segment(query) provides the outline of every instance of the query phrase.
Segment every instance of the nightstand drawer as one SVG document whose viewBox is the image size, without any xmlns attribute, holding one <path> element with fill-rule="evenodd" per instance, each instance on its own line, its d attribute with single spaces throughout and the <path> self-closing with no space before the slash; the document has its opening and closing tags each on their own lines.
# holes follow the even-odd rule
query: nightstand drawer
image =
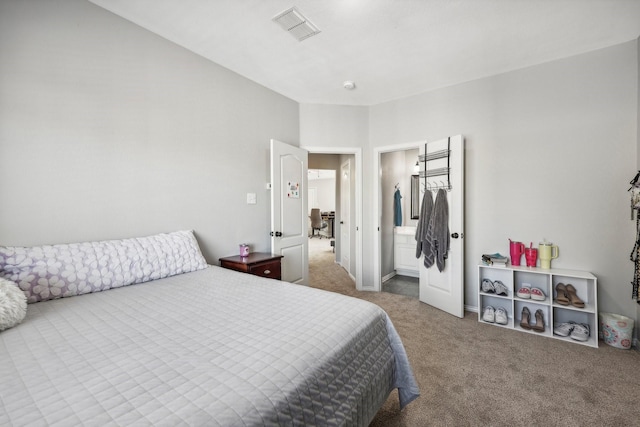
<svg viewBox="0 0 640 427">
<path fill-rule="evenodd" d="M 281 279 L 281 264 L 280 260 L 257 264 L 249 267 L 249 273 L 258 276 L 276 279 Z"/>
<path fill-rule="evenodd" d="M 248 257 L 233 256 L 221 258 L 219 260 L 222 267 L 263 277 L 281 280 L 281 261 L 282 255 L 276 255 L 268 253 L 251 253 Z"/>
</svg>

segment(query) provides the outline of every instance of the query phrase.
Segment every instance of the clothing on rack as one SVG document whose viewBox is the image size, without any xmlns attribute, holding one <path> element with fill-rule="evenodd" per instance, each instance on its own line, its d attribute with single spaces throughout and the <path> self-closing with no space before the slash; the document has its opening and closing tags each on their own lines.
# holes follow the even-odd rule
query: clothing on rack
<svg viewBox="0 0 640 427">
<path fill-rule="evenodd" d="M 396 188 L 396 190 L 394 194 L 394 225 L 397 226 L 402 226 L 402 214 L 401 199 L 402 197 L 398 188 Z"/>
<path fill-rule="evenodd" d="M 634 275 L 632 283 L 632 299 L 636 300 L 640 304 L 639 292 L 640 284 L 640 214 L 636 219 L 636 226 L 637 230 L 636 241 L 634 246 L 630 255 L 630 259 L 634 264 Z"/>
<path fill-rule="evenodd" d="M 431 267 L 435 262 L 440 272 L 444 270 L 450 244 L 449 221 L 449 217 L 447 196 L 447 192 L 442 188 L 438 190 L 432 213 L 429 222 L 426 239 L 432 245 L 431 256 L 429 259 L 425 255 L 424 263 L 427 268 Z"/>
<path fill-rule="evenodd" d="M 632 282 L 632 299 L 636 300 L 639 305 L 640 303 L 640 222 L 640 171 L 638 171 L 634 178 L 630 182 L 631 187 L 627 190 L 631 192 L 631 219 L 636 218 L 636 240 L 630 255 L 630 259 L 634 264 L 634 276 Z"/>
<path fill-rule="evenodd" d="M 430 254 L 432 250 L 432 246 L 426 239 L 427 231 L 434 204 L 431 191 L 426 191 L 424 194 L 417 225 L 415 237 L 416 243 L 416 257 L 417 259 L 424 254 L 426 259 L 428 254 Z"/>
</svg>

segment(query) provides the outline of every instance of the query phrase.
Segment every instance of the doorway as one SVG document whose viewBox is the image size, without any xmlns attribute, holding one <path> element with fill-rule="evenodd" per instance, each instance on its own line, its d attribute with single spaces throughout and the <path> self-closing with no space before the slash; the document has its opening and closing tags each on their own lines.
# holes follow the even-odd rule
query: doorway
<svg viewBox="0 0 640 427">
<path fill-rule="evenodd" d="M 408 296 L 417 299 L 419 295 L 419 272 L 418 261 L 415 257 L 415 230 L 417 223 L 417 218 L 414 214 L 415 202 L 412 197 L 412 190 L 415 185 L 413 178 L 419 173 L 418 159 L 419 151 L 418 147 L 405 148 L 379 153 L 379 197 L 380 275 L 381 291 Z"/>
<path fill-rule="evenodd" d="M 348 147 L 303 147 L 309 154 L 309 169 L 330 169 L 335 171 L 336 190 L 335 195 L 335 211 L 333 229 L 335 246 L 330 248 L 335 263 L 341 265 L 355 283 L 355 288 L 362 291 L 362 237 L 360 232 L 362 220 L 362 148 Z M 348 159 L 352 168 L 348 178 L 348 189 L 351 208 L 348 213 L 350 226 L 349 241 L 343 248 L 341 233 L 342 210 L 340 206 L 342 200 L 340 196 L 341 190 L 341 166 Z M 348 251 L 349 265 L 345 267 L 342 263 L 342 251 Z M 328 243 L 327 239 L 309 239 L 313 240 L 324 240 Z"/>
<path fill-rule="evenodd" d="M 383 226 L 381 205 L 382 173 L 380 165 L 383 153 L 389 153 L 417 147 L 419 152 L 420 179 L 414 180 L 419 183 L 417 195 L 423 194 L 422 200 L 426 200 L 426 196 L 432 197 L 436 193 L 435 208 L 447 213 L 448 222 L 439 222 L 440 233 L 443 226 L 447 227 L 444 243 L 446 254 L 446 263 L 441 257 L 437 268 L 432 268 L 434 263 L 425 267 L 424 254 L 420 253 L 419 278 L 419 300 L 458 317 L 463 317 L 464 312 L 464 145 L 462 134 L 433 141 L 413 143 L 383 147 L 374 149 L 374 158 L 373 179 L 378 189 L 374 193 L 374 205 L 377 209 L 377 225 L 374 229 L 374 290 L 381 290 L 382 277 L 381 272 L 381 238 Z M 408 242 L 412 241 L 416 249 L 415 239 L 408 238 Z M 400 227 L 395 226 L 394 232 L 398 232 Z M 433 250 L 428 254 L 433 260 Z M 429 222 L 430 228 L 434 222 Z"/>
<path fill-rule="evenodd" d="M 309 229 L 308 233 L 309 239 L 309 254 L 311 263 L 311 255 L 320 251 L 327 250 L 332 253 L 335 253 L 335 233 L 336 211 L 336 170 L 332 169 L 308 169 L 308 189 Z M 314 158 L 313 153 L 309 157 Z"/>
</svg>

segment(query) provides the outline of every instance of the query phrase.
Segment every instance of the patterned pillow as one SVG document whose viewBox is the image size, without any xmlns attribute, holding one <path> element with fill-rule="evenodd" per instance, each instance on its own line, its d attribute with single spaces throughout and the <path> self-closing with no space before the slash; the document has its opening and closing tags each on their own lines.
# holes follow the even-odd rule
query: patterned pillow
<svg viewBox="0 0 640 427">
<path fill-rule="evenodd" d="M 192 231 L 179 231 L 171 233 L 139 238 L 94 242 L 52 245 L 33 247 L 0 247 L 0 276 L 17 283 L 24 292 L 29 303 L 95 292 L 161 278 L 202 269 L 207 266 Z"/>
<path fill-rule="evenodd" d="M 26 315 L 27 307 L 27 302 L 24 293 L 18 288 L 17 284 L 5 279 L 0 278 L 0 331 L 10 328 L 20 323 Z"/>
</svg>

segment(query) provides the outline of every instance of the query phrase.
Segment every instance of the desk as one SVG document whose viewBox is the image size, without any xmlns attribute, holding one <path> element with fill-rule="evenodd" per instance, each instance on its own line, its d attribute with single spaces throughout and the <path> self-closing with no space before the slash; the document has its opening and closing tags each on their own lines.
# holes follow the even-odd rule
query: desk
<svg viewBox="0 0 640 427">
<path fill-rule="evenodd" d="M 334 238 L 334 231 L 335 213 L 331 213 L 325 212 L 326 213 L 321 213 L 322 220 L 327 222 L 328 224 L 328 228 L 329 236 L 330 238 Z"/>
</svg>

